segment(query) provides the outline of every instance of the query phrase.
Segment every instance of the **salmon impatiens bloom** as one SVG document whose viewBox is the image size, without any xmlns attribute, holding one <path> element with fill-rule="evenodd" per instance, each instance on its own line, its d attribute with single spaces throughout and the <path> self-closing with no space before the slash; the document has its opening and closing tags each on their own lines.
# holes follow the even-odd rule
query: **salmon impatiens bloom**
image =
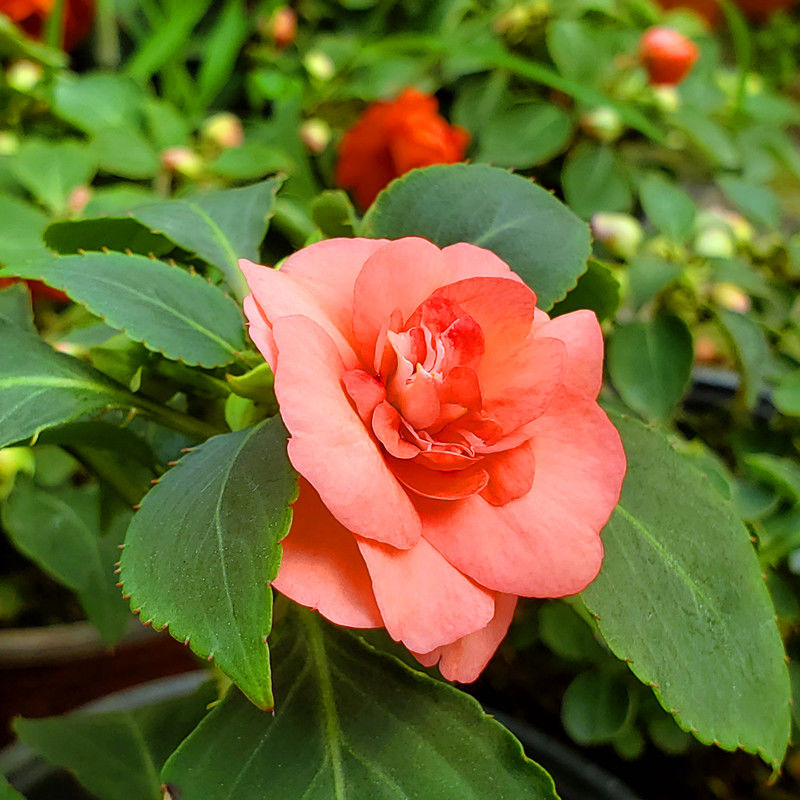
<svg viewBox="0 0 800 800">
<path fill-rule="evenodd" d="M 357 203 L 362 209 L 366 209 L 384 187 L 394 179 L 413 169 L 443 163 L 454 163 L 463 160 L 470 138 L 468 132 L 460 127 L 450 125 L 438 112 L 436 97 L 408 88 L 393 102 L 376 102 L 370 105 L 343 137 L 340 144 L 335 178 L 338 185 L 352 191 Z"/>
<path fill-rule="evenodd" d="M 357 238 L 324 240 L 292 255 L 278 270 L 240 261 L 251 290 L 244 304 L 252 338 L 275 372 L 275 392 L 289 436 L 288 456 L 300 475 L 300 492 L 274 588 L 341 625 L 357 628 L 383 627 L 428 667 L 438 662 L 444 677 L 467 683 L 479 675 L 508 629 L 518 596 L 555 597 L 579 592 L 596 577 L 604 554 L 599 533 L 617 503 L 626 466 L 619 434 L 596 402 L 602 379 L 603 342 L 598 322 L 591 311 L 578 311 L 552 319 L 536 308 L 536 295 L 493 253 L 465 242 L 441 249 L 419 237 L 393 241 Z"/>
<path fill-rule="evenodd" d="M 55 6 L 55 0 L 0 0 L 0 14 L 5 15 L 20 27 L 30 36 L 37 39 L 41 38 L 46 18 L 51 14 Z M 90 33 L 93 24 L 95 0 L 65 0 L 63 46 L 65 50 L 70 50 Z"/>
</svg>

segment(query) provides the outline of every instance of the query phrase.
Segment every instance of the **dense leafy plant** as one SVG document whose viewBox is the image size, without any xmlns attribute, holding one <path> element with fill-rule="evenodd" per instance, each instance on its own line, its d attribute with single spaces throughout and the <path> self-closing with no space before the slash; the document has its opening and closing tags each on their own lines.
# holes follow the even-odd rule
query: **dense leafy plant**
<svg viewBox="0 0 800 800">
<path fill-rule="evenodd" d="M 580 745 L 610 743 L 623 758 L 640 757 L 648 739 L 667 752 L 683 752 L 693 740 L 754 753 L 777 775 L 797 724 L 798 670 L 787 658 L 800 649 L 800 471 L 797 465 L 800 357 L 797 308 L 800 162 L 795 139 L 800 107 L 794 98 L 800 25 L 780 12 L 755 30 L 734 3 L 721 2 L 715 30 L 687 9 L 667 13 L 649 0 L 552 0 L 548 3 L 305 2 L 295 12 L 272 3 L 164 2 L 99 4 L 95 32 L 68 70 L 62 51 L 30 39 L 1 18 L 0 49 L 6 57 L 0 161 L 0 307 L 0 519 L 13 547 L 73 594 L 106 643 L 119 641 L 131 609 L 211 662 L 224 688 L 202 687 L 184 699 L 139 710 L 16 722 L 19 739 L 74 773 L 98 797 L 264 798 L 337 797 L 556 797 L 551 778 L 464 692 L 425 672 L 383 633 L 364 635 L 336 627 L 272 591 L 298 491 L 271 369 L 248 336 L 241 304 L 249 291 L 237 259 L 275 266 L 301 247 L 331 239 L 423 237 L 441 248 L 463 241 L 487 249 L 511 266 L 555 320 L 588 307 L 606 334 L 604 408 L 621 435 L 628 467 L 619 502 L 602 534 L 605 552 L 600 575 L 577 595 L 523 603 L 483 686 L 546 695 L 531 667 L 551 675 L 566 732 Z M 419 167 L 389 184 L 367 209 L 356 209 L 337 184 L 337 141 L 370 102 L 394 100 L 409 86 L 440 96 L 413 130 L 452 131 L 445 119 L 469 132 L 468 164 L 441 164 L 459 156 L 429 156 L 420 141 L 391 164 Z M 686 78 L 653 81 L 640 45 L 646 30 L 666 23 L 700 50 Z M 0 577 L 0 612 L 7 621 L 25 620 L 25 589 L 14 574 Z M 392 129 L 389 143 L 366 138 L 382 158 L 395 157 L 414 132 Z M 109 758 L 128 764 L 124 775 L 108 770 Z"/>
</svg>

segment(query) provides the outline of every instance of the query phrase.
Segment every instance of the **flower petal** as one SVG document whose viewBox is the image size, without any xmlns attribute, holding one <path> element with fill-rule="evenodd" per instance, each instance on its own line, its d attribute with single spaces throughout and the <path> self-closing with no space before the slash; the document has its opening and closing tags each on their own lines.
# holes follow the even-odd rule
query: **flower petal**
<svg viewBox="0 0 800 800">
<path fill-rule="evenodd" d="M 489 277 L 506 278 L 522 283 L 522 279 L 511 271 L 510 267 L 492 251 L 464 242 L 459 242 L 442 249 L 443 259 L 447 265 L 450 276 L 449 280 L 440 284 L 453 283 L 469 278 L 480 277 Z"/>
<path fill-rule="evenodd" d="M 600 568 L 603 550 L 599 533 L 618 501 L 625 470 L 625 457 L 619 434 L 600 407 L 579 394 L 564 392 L 531 427 L 535 466 L 533 487 L 527 495 L 497 507 L 476 496 L 447 504 L 414 498 L 423 521 L 423 536 L 457 568 L 487 588 L 520 596 L 554 597 L 578 593 L 593 580 Z"/>
<path fill-rule="evenodd" d="M 483 468 L 483 462 L 462 469 L 442 470 L 432 469 L 415 462 L 390 459 L 390 466 L 397 479 L 416 494 L 429 498 L 443 500 L 457 500 L 479 493 L 488 485 L 489 475 Z"/>
<path fill-rule="evenodd" d="M 564 385 L 595 399 L 600 391 L 602 382 L 604 347 L 601 329 L 594 312 L 588 310 L 578 310 L 555 318 L 538 328 L 535 335 L 562 340 L 566 347 L 566 358 L 563 376 Z"/>
<path fill-rule="evenodd" d="M 529 441 L 517 447 L 485 457 L 481 462 L 481 466 L 489 473 L 489 484 L 482 490 L 481 497 L 493 505 L 503 505 L 528 493 L 533 486 L 535 471 L 535 460 L 532 446 Z"/>
<path fill-rule="evenodd" d="M 328 619 L 337 624 L 355 628 L 381 627 L 383 623 L 374 596 L 369 575 L 352 533 L 341 526 L 325 507 L 311 485 L 301 478 L 299 498 L 293 508 L 293 517 L 290 532 L 282 542 L 283 553 L 279 571 L 273 585 L 278 591 L 300 604 L 317 610 Z"/>
<path fill-rule="evenodd" d="M 376 343 L 383 327 L 395 310 L 399 310 L 399 321 L 401 325 L 407 320 L 421 303 L 437 288 L 448 281 L 448 272 L 439 249 L 427 240 L 417 237 L 409 237 L 385 243 L 366 260 L 355 282 L 353 308 L 353 331 L 359 354 L 365 364 L 372 363 L 375 355 Z"/>
<path fill-rule="evenodd" d="M 409 459 L 419 455 L 420 451 L 419 447 L 405 440 L 400 436 L 399 431 L 401 420 L 399 412 L 392 406 L 384 401 L 375 408 L 372 418 L 372 428 L 375 435 L 390 455 L 400 459 Z"/>
<path fill-rule="evenodd" d="M 243 300 L 243 308 L 245 315 L 249 322 L 248 329 L 250 337 L 273 371 L 277 362 L 277 351 L 272 333 L 272 328 L 252 294 L 250 294 Z"/>
<path fill-rule="evenodd" d="M 521 426 L 532 421 L 542 414 L 561 385 L 564 368 L 565 344 L 559 340 L 531 335 L 522 343 L 502 353 L 496 352 L 493 358 L 488 357 L 483 360 L 478 371 L 483 393 L 483 408 L 486 414 L 500 424 L 504 433 L 508 433 Z"/>
<path fill-rule="evenodd" d="M 401 548 L 411 547 L 419 538 L 421 529 L 418 516 L 407 494 L 388 469 L 378 446 L 353 408 L 342 384 L 345 367 L 330 337 L 314 322 L 304 317 L 279 317 L 274 323 L 273 332 L 278 350 L 278 362 L 275 374 L 275 390 L 283 419 L 291 435 L 287 450 L 292 464 L 316 489 L 325 505 L 346 528 L 368 538 L 373 538 Z"/>
<path fill-rule="evenodd" d="M 476 680 L 488 663 L 506 634 L 512 620 L 518 597 L 499 593 L 495 598 L 495 615 L 485 628 L 467 635 L 448 645 L 442 646 L 427 654 L 412 653 L 424 666 L 430 667 L 438 663 L 441 674 L 448 680 L 464 683 L 470 683 Z"/>
<path fill-rule="evenodd" d="M 298 315 L 309 318 L 325 331 L 335 344 L 343 361 L 349 370 L 360 366 L 350 340 L 352 336 L 349 321 L 345 322 L 343 318 L 349 316 L 349 305 L 347 315 L 337 314 L 331 315 L 316 292 L 310 289 L 308 282 L 287 272 L 255 264 L 241 259 L 238 265 L 244 274 L 261 315 L 249 318 L 251 326 L 260 327 L 265 320 L 274 326 L 277 319 L 283 316 Z M 252 311 L 253 305 L 248 303 L 248 308 Z"/>
<path fill-rule="evenodd" d="M 392 638 L 403 643 L 414 652 L 429 652 L 485 627 L 494 616 L 494 601 L 492 593 L 474 583 L 452 566 L 422 538 L 412 549 L 400 550 L 359 538 L 357 542 L 371 576 L 375 597 L 387 630 Z"/>
</svg>

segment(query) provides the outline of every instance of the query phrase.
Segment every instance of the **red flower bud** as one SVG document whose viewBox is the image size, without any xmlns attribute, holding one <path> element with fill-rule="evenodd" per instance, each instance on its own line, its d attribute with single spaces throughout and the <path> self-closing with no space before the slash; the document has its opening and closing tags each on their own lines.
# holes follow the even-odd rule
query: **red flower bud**
<svg viewBox="0 0 800 800">
<path fill-rule="evenodd" d="M 675 85 L 681 82 L 689 72 L 699 56 L 699 50 L 693 42 L 674 30 L 661 26 L 651 28 L 644 33 L 640 42 L 639 57 L 648 74 L 651 85 Z"/>
</svg>

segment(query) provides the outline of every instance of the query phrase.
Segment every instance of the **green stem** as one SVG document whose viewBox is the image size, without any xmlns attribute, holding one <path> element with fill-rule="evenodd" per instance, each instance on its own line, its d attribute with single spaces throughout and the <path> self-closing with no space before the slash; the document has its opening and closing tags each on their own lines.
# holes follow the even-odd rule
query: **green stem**
<svg viewBox="0 0 800 800">
<path fill-rule="evenodd" d="M 740 10 L 729 0 L 718 0 L 726 19 L 732 37 L 736 58 L 738 74 L 738 79 L 733 111 L 733 117 L 736 122 L 742 117 L 743 106 L 746 95 L 748 74 L 752 64 L 752 45 L 749 26 Z"/>
<path fill-rule="evenodd" d="M 53 7 L 45 22 L 44 33 L 44 37 L 46 44 L 55 49 L 62 49 L 63 42 L 64 20 L 66 3 L 65 0 L 55 0 Z"/>
<path fill-rule="evenodd" d="M 96 22 L 96 55 L 98 63 L 103 67 L 110 70 L 117 68 L 120 63 L 120 53 L 119 34 L 116 16 L 115 0 L 98 0 Z"/>
<path fill-rule="evenodd" d="M 196 441 L 204 441 L 212 436 L 227 432 L 226 430 L 186 414 L 170 407 L 145 398 L 139 395 L 135 395 L 135 403 L 137 408 L 156 422 L 181 433 Z"/>
</svg>

